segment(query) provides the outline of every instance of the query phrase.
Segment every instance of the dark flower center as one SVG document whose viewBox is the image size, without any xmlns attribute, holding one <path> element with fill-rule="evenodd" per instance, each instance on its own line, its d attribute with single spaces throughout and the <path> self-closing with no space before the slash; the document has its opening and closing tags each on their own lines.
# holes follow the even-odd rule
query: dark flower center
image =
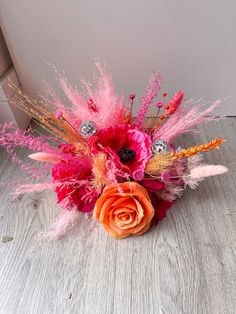
<svg viewBox="0 0 236 314">
<path fill-rule="evenodd" d="M 117 153 L 122 163 L 125 163 L 130 161 L 134 159 L 135 157 L 135 151 L 132 150 L 128 148 L 124 147 L 123 147 L 119 149 Z"/>
</svg>

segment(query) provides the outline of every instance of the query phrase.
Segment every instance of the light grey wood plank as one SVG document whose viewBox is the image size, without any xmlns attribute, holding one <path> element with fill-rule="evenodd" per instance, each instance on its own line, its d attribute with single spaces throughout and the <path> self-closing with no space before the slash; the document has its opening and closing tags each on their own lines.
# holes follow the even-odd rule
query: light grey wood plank
<svg viewBox="0 0 236 314">
<path fill-rule="evenodd" d="M 213 313 L 232 314 L 236 312 L 236 260 L 235 256 L 236 240 L 236 135 L 236 118 L 232 118 L 209 124 L 200 128 L 200 133 L 193 137 L 189 135 L 182 138 L 179 142 L 184 148 L 193 144 L 207 141 L 218 136 L 228 139 L 219 152 L 212 152 L 205 155 L 208 162 L 225 164 L 231 169 L 227 175 L 206 179 L 196 191 L 187 190 L 182 199 L 178 200 L 165 219 L 157 226 L 141 237 L 134 237 L 121 240 L 110 238 L 90 216 L 82 214 L 76 230 L 62 240 L 48 243 L 37 240 L 37 235 L 41 230 L 46 230 L 56 216 L 55 196 L 53 192 L 33 193 L 13 201 L 9 197 L 10 188 L 1 188 L 0 199 L 0 215 L 4 216 L 0 222 L 0 235 L 12 235 L 14 239 L 10 242 L 0 245 L 0 313 L 6 314 L 17 313 L 80 313 L 84 314 L 97 313 L 136 313 L 140 314 L 155 313 L 176 314 L 184 313 L 191 314 Z M 19 168 L 10 162 L 8 156 L 0 150 L 0 180 L 5 180 L 9 176 L 20 177 Z M 22 156 L 26 156 L 26 152 L 21 151 Z"/>
</svg>

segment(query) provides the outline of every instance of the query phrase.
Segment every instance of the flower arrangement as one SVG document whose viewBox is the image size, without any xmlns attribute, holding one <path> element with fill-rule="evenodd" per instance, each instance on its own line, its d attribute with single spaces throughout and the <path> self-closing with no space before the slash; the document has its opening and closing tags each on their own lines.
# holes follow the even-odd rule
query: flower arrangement
<svg viewBox="0 0 236 314">
<path fill-rule="evenodd" d="M 184 91 L 179 91 L 168 101 L 165 92 L 157 103 L 155 100 L 161 90 L 161 76 L 156 72 L 151 76 L 139 107 L 137 117 L 133 117 L 133 107 L 136 96 L 131 93 L 125 106 L 124 95 L 116 96 L 111 77 L 100 63 L 96 62 L 97 74 L 94 87 L 84 79 L 81 80 L 84 89 L 83 93 L 72 87 L 65 78 L 58 74 L 59 83 L 70 104 L 65 104 L 47 84 L 48 97 L 36 102 L 20 90 L 12 86 L 17 92 L 13 103 L 32 117 L 38 124 L 49 132 L 50 136 L 42 135 L 30 130 L 22 131 L 15 129 L 10 123 L 0 126 L 0 143 L 12 156 L 13 161 L 17 162 L 26 174 L 43 183 L 27 184 L 23 182 L 14 182 L 18 185 L 15 194 L 51 189 L 55 189 L 58 201 L 62 208 L 62 213 L 49 232 L 52 237 L 58 236 L 68 230 L 75 220 L 78 212 L 92 212 L 94 217 L 110 235 L 116 238 L 122 238 L 132 235 L 141 235 L 165 217 L 168 210 L 186 187 L 195 188 L 206 177 L 225 173 L 228 169 L 221 165 L 206 165 L 202 159 L 202 153 L 218 148 L 225 140 L 218 138 L 206 143 L 184 149 L 175 147 L 174 142 L 175 138 L 185 133 L 194 131 L 195 126 L 216 119 L 211 113 L 219 104 L 218 100 L 205 109 L 203 101 L 184 100 Z M 30 150 L 29 160 L 37 161 L 36 165 L 19 158 L 15 152 L 15 147 L 23 147 Z M 151 119 L 144 118 L 151 107 L 155 107 L 155 117 Z M 48 171 L 52 174 L 48 180 Z"/>
</svg>

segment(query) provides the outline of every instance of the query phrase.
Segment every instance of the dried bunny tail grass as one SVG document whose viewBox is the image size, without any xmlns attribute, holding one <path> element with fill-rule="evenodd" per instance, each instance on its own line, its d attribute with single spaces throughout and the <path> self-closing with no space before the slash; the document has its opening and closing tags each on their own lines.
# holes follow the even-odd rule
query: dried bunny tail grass
<svg viewBox="0 0 236 314">
<path fill-rule="evenodd" d="M 54 164 L 59 163 L 61 162 L 61 158 L 57 155 L 56 154 L 52 154 L 44 152 L 39 152 L 35 153 L 28 155 L 28 159 L 29 157 L 30 159 L 42 162 L 49 162 Z"/>
<path fill-rule="evenodd" d="M 196 189 L 198 187 L 199 183 L 203 181 L 205 179 L 204 178 L 212 176 L 219 175 L 226 173 L 228 170 L 225 166 L 221 165 L 206 165 L 202 164 L 191 169 L 190 170 L 188 175 L 184 176 L 182 178 L 186 186 L 188 186 L 192 189 Z"/>
<path fill-rule="evenodd" d="M 16 92 L 14 98 L 10 102 L 15 106 L 19 108 L 25 112 L 31 117 L 42 127 L 48 131 L 56 137 L 68 143 L 75 145 L 77 148 L 79 150 L 85 154 L 88 154 L 89 150 L 89 147 L 85 139 L 71 126 L 69 122 L 62 117 L 61 118 L 55 117 L 53 113 L 49 111 L 45 105 L 41 103 L 38 103 L 35 101 L 12 83 L 10 81 L 9 86 Z"/>
<path fill-rule="evenodd" d="M 175 159 L 175 158 L 174 154 L 170 153 L 170 154 L 163 155 L 161 154 L 157 154 L 150 158 L 146 166 L 145 171 L 147 174 L 152 175 L 156 175 L 168 168 L 172 165 Z"/>
<path fill-rule="evenodd" d="M 203 144 L 191 147 L 187 149 L 184 149 L 180 151 L 175 153 L 174 156 L 176 158 L 183 158 L 193 156 L 197 154 L 202 152 L 206 152 L 212 150 L 220 148 L 218 147 L 226 140 L 217 138 L 218 139 L 215 139 L 206 144 Z"/>
<path fill-rule="evenodd" d="M 154 72 L 150 79 L 148 83 L 147 88 L 142 98 L 141 104 L 137 115 L 136 121 L 135 123 L 138 128 L 142 128 L 142 125 L 144 121 L 146 114 L 152 103 L 155 98 L 160 90 L 161 86 L 161 78 L 159 73 L 155 72 Z"/>
<path fill-rule="evenodd" d="M 198 178 L 203 178 L 211 176 L 220 175 L 226 173 L 228 170 L 225 166 L 221 165 L 204 165 L 193 168 L 190 172 L 190 176 L 195 179 Z"/>
</svg>

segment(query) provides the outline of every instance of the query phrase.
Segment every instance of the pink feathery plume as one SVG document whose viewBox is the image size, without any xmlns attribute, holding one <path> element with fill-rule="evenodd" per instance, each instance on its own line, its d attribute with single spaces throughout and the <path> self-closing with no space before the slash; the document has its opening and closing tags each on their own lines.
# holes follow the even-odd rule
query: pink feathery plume
<svg viewBox="0 0 236 314">
<path fill-rule="evenodd" d="M 118 96 L 115 93 L 115 89 L 113 84 L 111 75 L 106 71 L 105 66 L 102 66 L 99 62 L 95 62 L 98 72 L 94 79 L 96 84 L 92 90 L 91 84 L 84 79 L 82 79 L 82 83 L 87 93 L 88 98 L 89 96 L 88 112 L 90 119 L 95 122 L 99 129 L 102 128 L 108 127 L 112 125 L 116 125 L 120 124 L 124 122 L 125 112 L 123 100 L 124 99 L 124 95 Z M 97 110 L 91 110 L 91 103 L 93 104 L 93 108 Z"/>
<path fill-rule="evenodd" d="M 138 128 L 142 128 L 142 125 L 147 112 L 151 105 L 153 101 L 157 95 L 160 89 L 161 85 L 161 78 L 159 73 L 155 72 L 154 72 L 150 79 L 146 90 L 142 98 L 141 105 L 138 112 L 135 124 Z"/>
<path fill-rule="evenodd" d="M 49 85 L 47 82 L 44 82 L 45 88 L 47 95 L 48 96 L 41 96 L 45 103 L 47 103 L 49 107 L 53 108 L 53 110 L 57 112 L 61 112 L 63 116 L 73 127 L 76 120 L 74 115 L 71 109 L 71 106 L 68 106 L 68 104 L 65 105 L 64 103 L 57 94 Z M 60 79 L 63 80 L 63 78 Z"/>
<path fill-rule="evenodd" d="M 86 101 L 78 91 L 70 85 L 66 78 L 65 78 L 61 76 L 59 78 L 60 85 L 63 91 L 70 101 L 73 106 L 78 109 L 82 106 L 86 106 Z"/>
<path fill-rule="evenodd" d="M 39 183 L 35 184 L 23 184 L 15 190 L 12 194 L 12 195 L 16 197 L 23 193 L 41 192 L 45 190 L 48 190 L 55 187 L 55 183 Z"/>
<path fill-rule="evenodd" d="M 91 120 L 91 114 L 89 114 L 89 111 L 87 107 L 87 102 L 85 98 L 74 88 L 68 83 L 67 79 L 60 76 L 59 79 L 61 88 L 69 100 L 70 102 L 70 108 L 71 106 L 70 113 L 68 109 L 67 110 L 63 109 L 64 114 L 65 112 L 65 117 L 75 129 L 78 129 L 83 121 Z"/>
<path fill-rule="evenodd" d="M 23 147 L 33 151 L 42 151 L 42 150 L 48 153 L 54 153 L 58 152 L 58 150 L 50 145 L 47 141 L 48 139 L 53 141 L 52 137 L 39 136 L 41 137 L 35 137 L 30 134 L 29 131 L 21 130 L 15 128 L 12 123 L 5 123 L 4 125 L 0 125 L 0 146 L 2 146 L 9 152 L 10 152 L 16 147 Z M 54 139 L 54 142 L 58 140 Z"/>
<path fill-rule="evenodd" d="M 27 130 L 20 130 L 14 127 L 12 123 L 6 123 L 2 125 L 0 123 L 0 146 L 4 147 L 8 152 L 12 155 L 13 161 L 18 162 L 19 160 L 17 156 L 14 152 L 15 147 L 20 147 L 25 148 L 31 151 L 40 153 L 40 155 L 43 150 L 43 154 L 50 156 L 54 156 L 54 162 L 56 157 L 62 159 L 67 159 L 71 156 L 65 153 L 64 153 L 59 149 L 57 147 L 53 147 L 52 144 L 59 146 L 63 143 L 55 137 L 42 135 L 38 131 L 29 129 Z M 36 154 L 34 159 L 40 156 Z M 40 136 L 35 136 L 38 132 Z M 34 157 L 34 154 L 30 155 Z"/>
<path fill-rule="evenodd" d="M 174 139 L 178 136 L 182 135 L 184 133 L 194 131 L 194 127 L 198 125 L 216 119 L 212 116 L 209 116 L 220 103 L 220 101 L 215 101 L 210 107 L 203 111 L 201 111 L 196 107 L 194 107 L 188 111 L 187 111 L 185 106 L 176 111 L 163 125 L 160 129 L 156 129 L 153 135 L 153 140 L 161 139 L 166 141 L 172 143 Z"/>
<path fill-rule="evenodd" d="M 55 222 L 53 224 L 49 229 L 49 230 L 45 232 L 40 234 L 39 237 L 40 239 L 44 239 L 49 241 L 56 240 L 63 237 L 66 234 L 70 231 L 77 225 L 79 220 L 79 216 L 78 211 L 74 210 L 76 209 L 73 209 L 69 210 L 61 210 L 61 211 L 57 217 Z"/>
<path fill-rule="evenodd" d="M 77 118 L 73 111 L 80 109 L 82 115 L 85 109 L 86 111 L 86 100 L 78 91 L 78 90 L 70 85 L 64 74 L 60 74 L 54 65 L 53 67 L 59 82 L 60 86 L 67 98 L 68 98 L 69 102 L 64 103 L 57 94 L 54 89 L 49 86 L 47 82 L 44 82 L 46 91 L 47 92 L 47 96 L 42 97 L 51 107 L 58 110 L 62 112 L 64 117 L 75 129 L 79 128 L 81 121 Z"/>
<path fill-rule="evenodd" d="M 41 178 L 47 175 L 51 168 L 47 165 L 39 167 L 24 161 L 14 150 L 18 147 L 25 148 L 34 152 L 43 151 L 48 154 L 52 154 L 61 156 L 65 155 L 58 149 L 50 145 L 51 140 L 52 141 L 57 144 L 62 143 L 55 138 L 50 136 L 35 136 L 34 132 L 30 130 L 20 130 L 14 127 L 12 123 L 6 123 L 0 126 L 0 146 L 4 147 L 11 156 L 13 162 L 17 163 L 23 171 L 25 176 L 27 172 L 31 178 Z"/>
<path fill-rule="evenodd" d="M 80 79 L 84 90 L 83 95 L 70 85 L 66 79 L 59 75 L 59 80 L 61 87 L 71 104 L 71 111 L 74 117 L 70 117 L 69 121 L 75 128 L 79 128 L 80 124 L 85 121 L 93 121 L 99 129 L 123 123 L 125 115 L 124 105 L 123 101 L 124 97 L 123 95 L 119 96 L 115 95 L 114 86 L 112 82 L 111 75 L 106 72 L 105 67 L 98 62 L 95 62 L 98 72 L 94 86 L 89 82 L 84 79 Z"/>
</svg>

